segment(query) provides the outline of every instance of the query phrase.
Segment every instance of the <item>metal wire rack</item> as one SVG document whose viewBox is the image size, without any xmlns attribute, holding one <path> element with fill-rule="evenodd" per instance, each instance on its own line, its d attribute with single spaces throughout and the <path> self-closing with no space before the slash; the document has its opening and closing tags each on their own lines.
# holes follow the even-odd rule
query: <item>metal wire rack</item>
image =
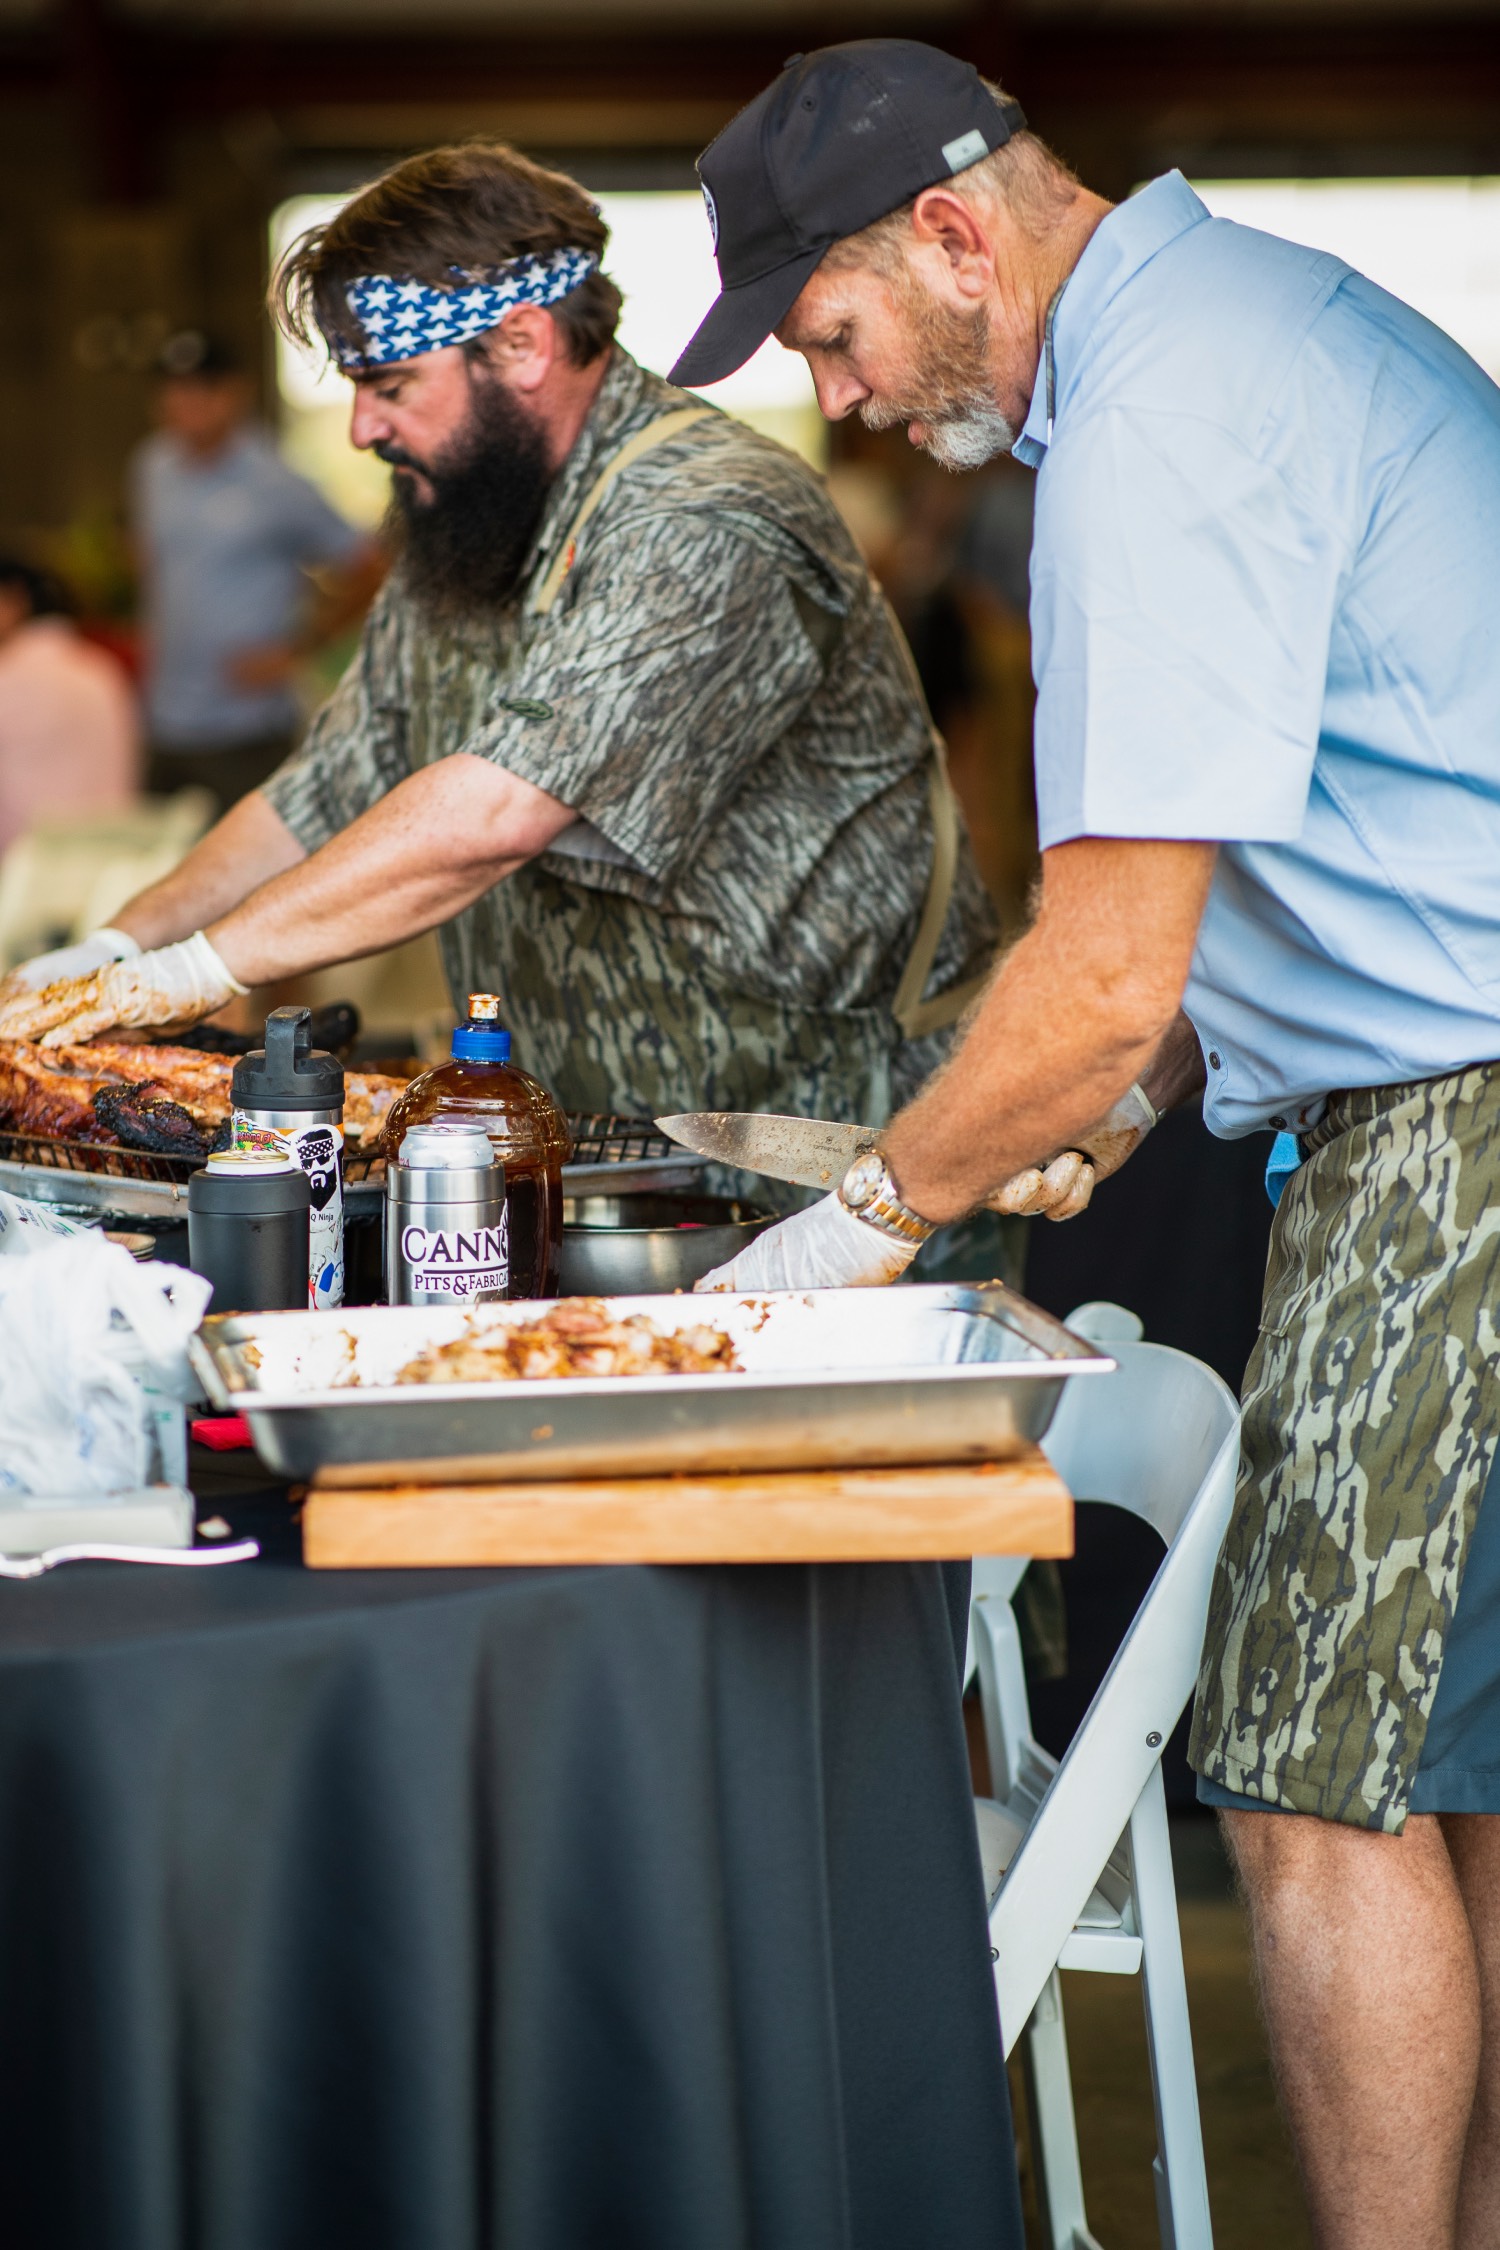
<svg viewBox="0 0 1500 2250">
<path fill-rule="evenodd" d="M 612 1113 L 569 1113 L 567 1119 L 573 1145 L 571 1163 L 588 1165 L 651 1162 L 681 1158 L 685 1153 L 649 1120 L 635 1119 Z"/>
<path fill-rule="evenodd" d="M 202 1158 L 0 1131 L 0 1162 L 133 1181 L 183 1184 L 202 1164 Z M 608 1113 L 568 1113 L 568 1123 L 573 1145 L 570 1167 L 694 1163 L 650 1121 Z M 378 1152 L 345 1152 L 345 1181 L 355 1185 L 372 1177 L 383 1160 Z"/>
<path fill-rule="evenodd" d="M 53 1171 L 63 1171 L 138 1182 L 183 1183 L 203 1166 L 203 1158 L 0 1131 L 0 1161 Z M 353 1184 L 367 1177 L 380 1158 L 375 1154 L 345 1153 L 344 1178 Z"/>
</svg>

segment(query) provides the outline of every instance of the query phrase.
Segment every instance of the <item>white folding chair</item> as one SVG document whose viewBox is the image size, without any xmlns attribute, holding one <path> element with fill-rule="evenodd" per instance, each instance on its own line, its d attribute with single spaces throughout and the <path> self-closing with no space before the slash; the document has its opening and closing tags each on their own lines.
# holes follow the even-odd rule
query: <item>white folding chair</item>
<svg viewBox="0 0 1500 2250">
<path fill-rule="evenodd" d="M 1116 1374 L 1066 1387 L 1044 1449 L 1075 1498 L 1119 1505 L 1152 1525 L 1165 1542 L 1166 1556 L 1062 1762 L 1034 1742 L 1012 1597 L 1027 1566 L 1025 1558 L 978 1558 L 974 1567 L 970 1649 L 977 1667 L 994 1797 L 976 1801 L 1000 2022 L 1007 2054 L 1022 2040 L 1038 2197 L 1050 2250 L 1100 2250 L 1086 2220 L 1058 1970 L 1141 1974 L 1159 2151 L 1153 2168 L 1163 2250 L 1211 2250 L 1212 2235 L 1160 1757 L 1195 1685 L 1212 1574 L 1232 1508 L 1239 1452 L 1239 1409 L 1220 1377 L 1188 1355 L 1138 1341 L 1141 1325 L 1117 1306 L 1087 1306 L 1068 1324 L 1105 1346 L 1120 1362 Z"/>
</svg>

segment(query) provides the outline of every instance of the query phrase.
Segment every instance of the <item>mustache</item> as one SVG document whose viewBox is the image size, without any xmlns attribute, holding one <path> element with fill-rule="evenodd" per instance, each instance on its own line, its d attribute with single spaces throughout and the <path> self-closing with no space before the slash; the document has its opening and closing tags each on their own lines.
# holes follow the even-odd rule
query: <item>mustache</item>
<svg viewBox="0 0 1500 2250">
<path fill-rule="evenodd" d="M 375 443 L 370 449 L 379 460 L 393 468 L 410 470 L 422 475 L 431 475 L 428 465 L 415 457 L 394 440 L 383 440 Z"/>
</svg>

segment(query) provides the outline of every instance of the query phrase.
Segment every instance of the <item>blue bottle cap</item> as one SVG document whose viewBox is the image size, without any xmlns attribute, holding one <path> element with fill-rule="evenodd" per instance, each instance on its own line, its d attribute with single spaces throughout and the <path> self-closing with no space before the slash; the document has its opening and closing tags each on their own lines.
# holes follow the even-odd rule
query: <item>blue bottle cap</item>
<svg viewBox="0 0 1500 2250">
<path fill-rule="evenodd" d="M 499 1000 L 493 994 L 470 994 L 468 1020 L 454 1027 L 451 1050 L 453 1059 L 504 1065 L 510 1061 L 512 1035 L 499 1021 Z"/>
</svg>

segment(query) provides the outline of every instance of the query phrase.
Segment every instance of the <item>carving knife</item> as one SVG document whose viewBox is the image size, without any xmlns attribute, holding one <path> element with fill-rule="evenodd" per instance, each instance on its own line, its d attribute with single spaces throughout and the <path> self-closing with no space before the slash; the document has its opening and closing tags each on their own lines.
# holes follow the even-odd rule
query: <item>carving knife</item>
<svg viewBox="0 0 1500 2250">
<path fill-rule="evenodd" d="M 760 1113 L 705 1112 L 659 1117 L 655 1122 L 661 1131 L 696 1154 L 716 1162 L 810 1188 L 827 1190 L 836 1187 L 855 1158 L 876 1144 L 880 1127 Z"/>
<path fill-rule="evenodd" d="M 808 1188 L 830 1190 L 838 1186 L 852 1161 L 876 1144 L 883 1128 L 764 1113 L 702 1112 L 659 1117 L 655 1121 L 661 1132 L 699 1156 L 734 1168 L 759 1173 Z M 980 1207 L 1005 1212 L 1004 1189 L 999 1189 Z"/>
</svg>

